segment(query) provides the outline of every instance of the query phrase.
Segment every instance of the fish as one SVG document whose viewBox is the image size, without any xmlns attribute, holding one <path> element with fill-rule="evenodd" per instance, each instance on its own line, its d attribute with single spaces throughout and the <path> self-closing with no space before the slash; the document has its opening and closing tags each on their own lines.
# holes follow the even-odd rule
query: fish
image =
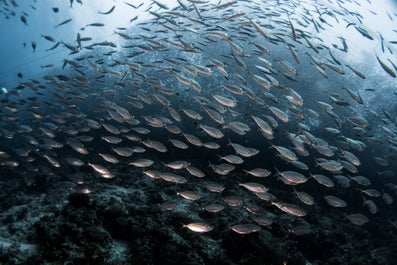
<svg viewBox="0 0 397 265">
<path fill-rule="evenodd" d="M 266 177 L 270 175 L 272 173 L 269 170 L 260 168 L 257 168 L 249 170 L 244 170 L 245 173 L 246 171 L 246 173 L 256 177 Z"/>
<path fill-rule="evenodd" d="M 318 183 L 326 187 L 330 188 L 334 187 L 334 183 L 331 179 L 324 175 L 320 174 L 310 174 L 311 177 L 315 179 Z"/>
<path fill-rule="evenodd" d="M 98 173 L 104 178 L 110 179 L 114 178 L 114 175 L 110 173 L 110 171 L 105 167 L 99 164 L 92 163 L 88 163 L 88 165 Z"/>
<path fill-rule="evenodd" d="M 187 108 L 182 108 L 182 110 L 186 116 L 187 116 L 192 119 L 194 120 L 198 120 L 199 121 L 203 119 L 202 115 L 197 112 Z"/>
<path fill-rule="evenodd" d="M 52 156 L 48 155 L 49 154 L 44 154 L 43 157 L 46 158 L 46 159 L 52 166 L 56 168 L 60 168 L 61 166 L 61 165 L 57 159 Z"/>
<path fill-rule="evenodd" d="M 237 1 L 230 1 L 223 4 L 219 4 L 215 6 L 217 7 L 214 7 L 219 10 L 220 9 L 228 8 L 229 7 L 237 3 Z"/>
<path fill-rule="evenodd" d="M 365 75 L 363 74 L 362 73 L 351 66 L 347 64 L 346 63 L 346 67 L 347 67 L 351 70 L 359 77 L 362 79 L 366 79 Z"/>
<path fill-rule="evenodd" d="M 345 73 L 341 68 L 333 64 L 329 63 L 324 63 L 322 64 L 326 66 L 330 69 L 335 72 L 339 74 L 344 75 Z"/>
<path fill-rule="evenodd" d="M 42 37 L 51 42 L 55 42 L 55 39 L 53 37 L 46 35 L 41 35 Z"/>
<path fill-rule="evenodd" d="M 136 6 L 127 2 L 124 1 L 124 3 L 133 8 L 136 9 L 140 8 L 144 3 L 143 2 Z"/>
<path fill-rule="evenodd" d="M 156 170 L 147 170 L 142 172 L 147 176 L 148 176 L 153 179 L 160 179 L 160 173 L 162 173 Z"/>
<path fill-rule="evenodd" d="M 364 215 L 360 213 L 356 213 L 358 214 L 350 214 L 346 216 L 347 218 L 352 224 L 361 226 L 369 222 L 369 219 Z"/>
<path fill-rule="evenodd" d="M 166 153 L 168 150 L 166 146 L 160 142 L 155 140 L 149 140 L 151 139 L 143 141 L 141 142 L 147 147 L 155 150 L 162 153 Z"/>
<path fill-rule="evenodd" d="M 263 193 L 268 191 L 269 189 L 263 185 L 259 183 L 249 182 L 245 183 L 239 183 L 239 186 L 241 186 L 245 188 L 250 191 L 254 192 L 255 193 Z"/>
<path fill-rule="evenodd" d="M 132 165 L 136 167 L 140 167 L 143 168 L 148 167 L 152 165 L 153 165 L 154 161 L 150 159 L 142 158 L 141 159 L 137 159 L 133 161 L 128 163 L 130 165 Z"/>
<path fill-rule="evenodd" d="M 169 8 L 164 4 L 156 0 L 152 0 L 152 2 L 162 9 L 169 10 Z"/>
<path fill-rule="evenodd" d="M 211 118 L 216 122 L 219 124 L 224 124 L 225 122 L 223 115 L 217 111 L 209 108 L 207 109 L 206 107 L 205 111 L 208 115 Z M 225 126 L 222 128 L 226 128 Z"/>
<path fill-rule="evenodd" d="M 289 118 L 287 113 L 284 111 L 278 108 L 273 106 L 269 106 L 269 110 L 278 118 L 282 121 L 286 123 L 289 122 Z"/>
<path fill-rule="evenodd" d="M 347 88 L 343 86 L 341 87 L 345 90 L 346 90 L 353 100 L 359 104 L 363 104 L 364 103 L 362 99 L 362 98 L 358 92 L 355 92 L 350 89 Z"/>
<path fill-rule="evenodd" d="M 171 182 L 177 184 L 183 184 L 187 182 L 187 179 L 184 177 L 180 175 L 175 174 L 167 172 L 160 172 L 159 175 L 162 179 L 168 182 Z"/>
<path fill-rule="evenodd" d="M 22 22 L 23 23 L 24 23 L 26 27 L 28 25 L 26 17 L 23 15 L 22 16 L 21 14 L 20 19 Z"/>
<path fill-rule="evenodd" d="M 223 205 L 219 204 L 210 204 L 203 207 L 203 210 L 205 210 L 212 213 L 217 213 L 223 210 L 224 210 L 225 207 Z"/>
<path fill-rule="evenodd" d="M 191 175 L 196 177 L 201 178 L 205 177 L 205 173 L 198 168 L 190 165 L 186 167 L 185 168 Z"/>
<path fill-rule="evenodd" d="M 292 33 L 292 39 L 296 42 L 297 41 L 297 37 L 296 34 L 295 29 L 290 19 L 288 19 L 291 29 Z"/>
<path fill-rule="evenodd" d="M 128 147 L 112 147 L 112 150 L 118 155 L 124 157 L 130 157 L 134 152 L 134 150 L 132 148 Z"/>
<path fill-rule="evenodd" d="M 263 226 L 268 226 L 272 225 L 273 221 L 272 218 L 265 216 L 256 216 L 254 219 L 254 220 L 258 225 Z"/>
<path fill-rule="evenodd" d="M 294 152 L 287 148 L 281 146 L 271 145 L 270 149 L 271 148 L 277 149 L 276 150 L 281 157 L 289 161 L 293 161 L 298 160 L 298 158 Z"/>
<path fill-rule="evenodd" d="M 230 207 L 234 207 L 237 208 L 242 206 L 243 204 L 243 203 L 242 199 L 238 196 L 230 195 L 232 196 L 227 196 L 222 198 L 224 202 L 226 202 Z"/>
<path fill-rule="evenodd" d="M 255 116 L 256 115 L 251 115 L 252 119 L 253 119 L 260 129 L 268 135 L 272 136 L 273 134 L 273 130 L 271 126 L 264 120 L 259 117 Z"/>
<path fill-rule="evenodd" d="M 183 133 L 183 135 L 188 142 L 194 145 L 199 147 L 202 146 L 203 146 L 203 142 L 197 137 L 196 136 L 191 134 Z"/>
<path fill-rule="evenodd" d="M 377 54 L 376 57 L 376 58 L 378 62 L 381 66 L 384 71 L 391 76 L 391 77 L 396 78 L 396 73 L 382 61 L 380 59 Z"/>
<path fill-rule="evenodd" d="M 223 137 L 224 135 L 220 130 L 211 126 L 210 126 L 199 124 L 198 126 L 205 132 L 210 136 L 216 139 L 219 139 Z"/>
<path fill-rule="evenodd" d="M 229 96 L 231 97 L 227 97 L 222 95 L 212 95 L 215 100 L 219 103 L 224 106 L 233 108 L 237 106 L 237 102 L 236 98 Z"/>
<path fill-rule="evenodd" d="M 295 216 L 300 217 L 306 216 L 307 214 L 306 210 L 296 205 L 288 203 L 276 202 L 272 202 L 271 204 L 276 206 L 276 207 L 282 211 Z"/>
<path fill-rule="evenodd" d="M 328 171 L 333 172 L 338 172 L 343 169 L 343 165 L 338 161 L 334 160 L 326 160 L 322 161 L 316 161 L 316 164 L 320 166 L 322 168 Z"/>
<path fill-rule="evenodd" d="M 375 189 L 364 189 L 366 190 L 361 190 L 361 192 L 369 196 L 374 197 L 381 197 L 381 193 Z"/>
<path fill-rule="evenodd" d="M 186 161 L 181 161 L 177 160 L 179 161 L 174 161 L 170 163 L 163 163 L 163 165 L 169 167 L 173 169 L 179 169 L 188 168 L 191 164 L 190 162 Z"/>
<path fill-rule="evenodd" d="M 186 199 L 191 200 L 193 201 L 198 200 L 201 198 L 201 195 L 194 191 L 183 191 L 181 192 L 177 192 L 177 196 L 178 195 Z"/>
<path fill-rule="evenodd" d="M 111 7 L 108 11 L 104 12 L 98 11 L 98 14 L 105 15 L 111 14 L 115 9 L 116 6 L 115 5 Z"/>
<path fill-rule="evenodd" d="M 346 207 L 347 205 L 347 203 L 343 200 L 335 196 L 329 195 L 328 196 L 324 196 L 325 199 L 330 206 L 335 207 Z"/>
<path fill-rule="evenodd" d="M 364 200 L 363 206 L 366 205 L 371 214 L 376 214 L 378 212 L 378 208 L 374 201 L 365 199 Z"/>
<path fill-rule="evenodd" d="M 279 176 L 287 182 L 286 184 L 290 184 L 293 185 L 305 183 L 308 179 L 305 176 L 298 172 L 287 170 L 289 171 L 283 171 L 281 172 L 276 169 L 277 175 Z"/>
<path fill-rule="evenodd" d="M 89 26 L 94 27 L 102 27 L 106 25 L 104 23 L 96 22 L 95 23 L 91 23 L 86 25 L 87 28 Z"/>
<path fill-rule="evenodd" d="M 363 28 L 358 26 L 354 26 L 359 33 L 363 36 L 367 38 L 367 39 L 374 40 L 374 38 L 369 34 L 367 30 Z"/>
<path fill-rule="evenodd" d="M 230 229 L 239 234 L 243 234 L 243 235 L 257 232 L 261 230 L 260 226 L 253 224 L 239 224 L 231 227 L 232 228 Z"/>
<path fill-rule="evenodd" d="M 64 160 L 69 164 L 73 166 L 75 166 L 79 167 L 85 165 L 85 162 L 77 158 L 69 157 L 64 158 Z"/>
<path fill-rule="evenodd" d="M 106 161 L 113 164 L 118 164 L 119 162 L 119 160 L 114 156 L 109 154 L 105 154 L 99 153 L 99 157 L 100 156 Z"/>
<path fill-rule="evenodd" d="M 235 166 L 231 164 L 227 163 L 216 164 L 212 164 L 210 163 L 209 165 L 212 170 L 216 173 L 220 175 L 227 175 L 236 168 L 235 167 Z"/>
<path fill-rule="evenodd" d="M 223 185 L 215 183 L 208 183 L 204 184 L 204 189 L 205 187 L 208 191 L 218 193 L 222 192 L 225 188 Z"/>
<path fill-rule="evenodd" d="M 364 186 L 368 186 L 372 184 L 371 183 L 369 179 L 363 176 L 360 175 L 358 176 L 351 177 L 351 179 L 360 185 Z"/>
<path fill-rule="evenodd" d="M 307 205 L 314 205 L 314 198 L 310 195 L 305 192 L 299 191 L 298 191 L 294 188 L 293 188 L 296 195 L 299 199 L 302 202 Z"/>
<path fill-rule="evenodd" d="M 183 229 L 185 227 L 194 232 L 201 233 L 206 233 L 211 231 L 212 229 L 213 231 L 213 226 L 210 225 L 205 223 L 188 223 L 190 224 L 183 225 Z"/>
<path fill-rule="evenodd" d="M 71 17 L 70 19 L 68 19 L 56 25 L 55 28 L 57 28 L 63 25 L 70 23 L 72 21 Z"/>
<path fill-rule="evenodd" d="M 37 46 L 36 42 L 32 41 L 31 44 L 33 51 L 34 53 L 36 50 Z"/>
<path fill-rule="evenodd" d="M 345 151 L 342 152 L 342 155 L 343 157 L 354 165 L 356 166 L 360 166 L 361 164 L 360 160 L 357 156 L 350 152 L 345 150 Z"/>
</svg>

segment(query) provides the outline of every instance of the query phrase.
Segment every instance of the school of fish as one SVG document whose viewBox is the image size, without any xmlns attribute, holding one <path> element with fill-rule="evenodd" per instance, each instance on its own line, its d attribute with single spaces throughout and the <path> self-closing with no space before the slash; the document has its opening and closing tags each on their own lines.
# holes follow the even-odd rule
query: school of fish
<svg viewBox="0 0 397 265">
<path fill-rule="evenodd" d="M 339 217 L 341 221 L 360 226 L 372 221 L 371 217 L 392 203 L 397 193 L 397 182 L 394 175 L 397 156 L 396 114 L 390 109 L 372 108 L 366 104 L 363 94 L 376 92 L 361 87 L 368 81 L 367 71 L 359 65 L 353 65 L 344 58 L 353 44 L 341 37 L 339 43 L 329 43 L 321 38 L 334 23 L 356 30 L 365 42 L 379 42 L 379 51 L 369 58 L 384 80 L 395 79 L 397 71 L 395 41 L 386 39 L 366 27 L 359 14 L 345 8 L 345 3 L 360 5 L 357 0 L 327 0 L 333 7 L 320 2 L 242 0 L 236 1 L 178 0 L 178 6 L 170 10 L 165 1 L 151 0 L 148 6 L 141 3 L 117 2 L 106 10 L 98 10 L 98 16 L 110 16 L 116 8 L 131 8 L 150 14 L 150 20 L 139 23 L 131 29 L 123 28 L 114 29 L 122 42 L 98 41 L 79 32 L 75 43 L 65 43 L 43 33 L 42 37 L 54 45 L 47 50 L 66 49 L 71 53 L 58 66 L 48 65 L 48 73 L 40 79 L 27 79 L 13 89 L 1 89 L 0 164 L 2 173 L 26 177 L 36 174 L 73 174 L 83 172 L 81 179 L 76 181 L 76 188 L 86 192 L 95 192 L 95 186 L 88 186 L 85 181 L 92 178 L 109 183 L 118 178 L 147 178 L 161 190 L 166 187 L 176 190 L 173 195 L 163 195 L 163 202 L 153 206 L 165 211 L 174 211 L 180 204 L 191 203 L 194 218 L 182 226 L 196 233 L 206 233 L 220 228 L 214 218 L 199 217 L 200 212 L 205 211 L 215 215 L 225 212 L 234 218 L 226 228 L 240 234 L 254 233 L 277 221 L 277 216 L 286 215 L 291 220 L 300 219 L 290 232 L 298 235 L 310 233 L 316 229 L 306 218 L 312 216 L 311 220 L 319 217 L 318 206 Z M 1 13 L 11 17 L 14 0 L 2 1 Z M 20 14 L 19 20 L 29 28 L 28 14 Z M 73 20 L 68 19 L 50 27 L 62 28 Z M 102 27 L 107 26 L 98 20 L 84 27 Z M 388 13 L 386 17 L 392 24 L 397 18 L 397 14 Z M 32 42 L 32 49 L 37 50 L 36 43 Z"/>
</svg>

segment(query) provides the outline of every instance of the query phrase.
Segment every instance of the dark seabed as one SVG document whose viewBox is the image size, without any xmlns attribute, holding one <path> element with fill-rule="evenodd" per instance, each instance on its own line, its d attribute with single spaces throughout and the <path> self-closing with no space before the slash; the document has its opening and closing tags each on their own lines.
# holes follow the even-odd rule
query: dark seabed
<svg viewBox="0 0 397 265">
<path fill-rule="evenodd" d="M 1 112 L 0 129 L 0 264 L 314 264 L 397 264 L 397 234 L 396 181 L 397 155 L 396 88 L 397 60 L 397 7 L 395 2 L 326 0 L 312 1 L 262 1 L 258 0 L 222 1 L 181 0 L 175 1 L 103 1 L 92 3 L 85 1 L 26 1 L 2 0 L 0 4 L 2 29 L 0 87 Z"/>
</svg>

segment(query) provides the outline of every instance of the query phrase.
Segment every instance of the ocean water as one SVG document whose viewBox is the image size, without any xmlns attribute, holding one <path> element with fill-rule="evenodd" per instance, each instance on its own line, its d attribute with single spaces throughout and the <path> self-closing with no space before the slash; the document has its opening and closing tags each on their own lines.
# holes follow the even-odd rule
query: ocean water
<svg viewBox="0 0 397 265">
<path fill-rule="evenodd" d="M 396 122 L 397 28 L 397 4 L 393 1 L 187 1 L 25 1 L 21 3 L 6 0 L 0 2 L 1 33 L 0 88 L 1 113 L 0 140 L 0 222 L 0 263 L 9 264 L 393 264 L 397 259 L 393 250 L 397 247 L 396 182 L 397 138 Z"/>
</svg>

